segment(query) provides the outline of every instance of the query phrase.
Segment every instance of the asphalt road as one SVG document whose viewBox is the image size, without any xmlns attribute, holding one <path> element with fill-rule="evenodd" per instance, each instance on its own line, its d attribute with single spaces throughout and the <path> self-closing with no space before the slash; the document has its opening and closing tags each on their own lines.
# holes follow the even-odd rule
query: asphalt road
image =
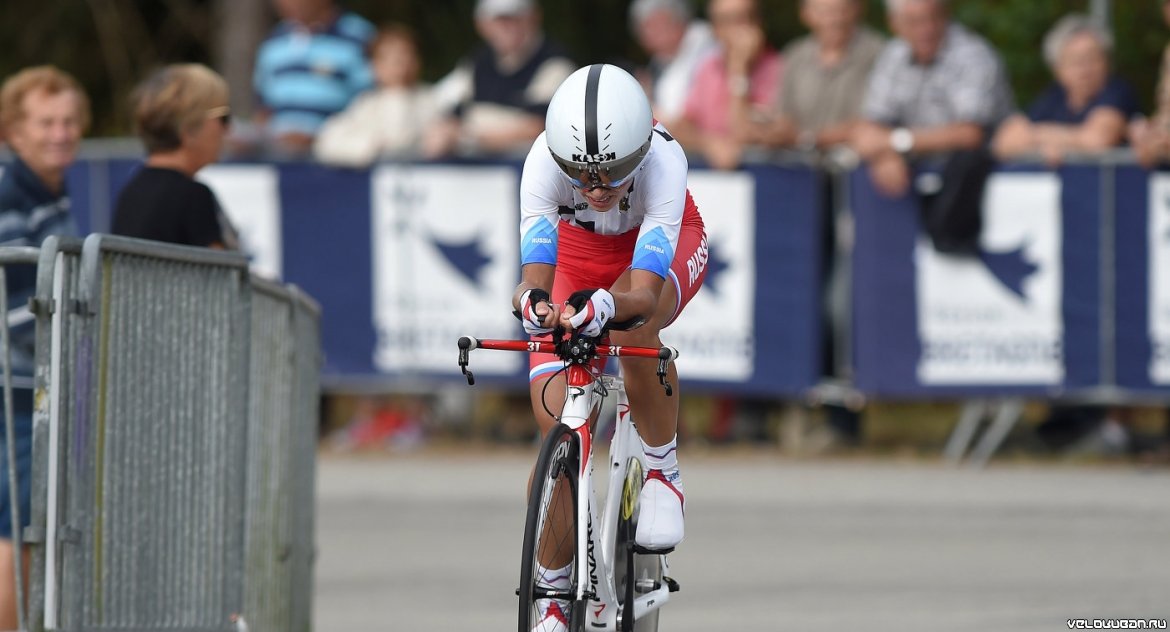
<svg viewBox="0 0 1170 632">
<path fill-rule="evenodd" d="M 952 469 L 928 462 L 794 462 L 774 455 L 742 452 L 696 456 L 683 453 L 682 462 L 688 500 L 687 540 L 669 559 L 682 588 L 662 614 L 660 630 L 679 632 L 746 630 L 935 632 L 1004 630 L 1022 632 L 1068 630 L 1068 618 L 1170 618 L 1170 470 L 1129 467 L 999 466 L 982 471 Z M 373 458 L 324 456 L 319 464 L 318 535 L 315 614 L 316 632 L 392 630 L 514 630 L 525 482 L 532 456 L 525 452 L 429 452 Z"/>
</svg>

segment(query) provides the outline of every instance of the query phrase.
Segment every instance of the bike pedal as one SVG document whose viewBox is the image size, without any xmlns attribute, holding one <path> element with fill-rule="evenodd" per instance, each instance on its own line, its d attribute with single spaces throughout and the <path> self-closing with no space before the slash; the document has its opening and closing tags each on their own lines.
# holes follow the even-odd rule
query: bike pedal
<svg viewBox="0 0 1170 632">
<path fill-rule="evenodd" d="M 662 549 L 652 549 L 644 547 L 632 542 L 631 547 L 634 553 L 645 555 L 665 555 L 673 552 L 675 547 L 671 547 Z"/>
<path fill-rule="evenodd" d="M 663 576 L 662 580 L 667 584 L 669 593 L 679 592 L 680 586 L 678 582 L 672 578 Z"/>
</svg>

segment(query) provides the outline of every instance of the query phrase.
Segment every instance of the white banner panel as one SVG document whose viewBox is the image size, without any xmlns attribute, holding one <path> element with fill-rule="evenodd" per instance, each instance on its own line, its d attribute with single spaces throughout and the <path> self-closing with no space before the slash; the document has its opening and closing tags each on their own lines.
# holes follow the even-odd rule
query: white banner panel
<svg viewBox="0 0 1170 632">
<path fill-rule="evenodd" d="M 702 288 L 676 321 L 660 335 L 664 343 L 679 348 L 678 370 L 685 379 L 724 381 L 743 381 L 751 378 L 754 366 L 755 254 L 755 184 L 751 174 L 702 171 L 689 174 L 689 188 L 704 220 L 708 237 L 709 255 L 706 264 L 708 277 Z"/>
<path fill-rule="evenodd" d="M 264 165 L 214 165 L 203 168 L 197 175 L 197 179 L 212 189 L 227 216 L 239 234 L 241 250 L 251 259 L 251 270 L 257 274 L 272 279 L 280 279 L 282 274 L 282 245 L 279 185 L 279 173 L 276 167 Z"/>
<path fill-rule="evenodd" d="M 508 167 L 480 167 L 383 165 L 372 173 L 374 322 L 378 338 L 374 359 L 377 369 L 387 372 L 421 371 L 458 374 L 456 342 L 462 334 L 483 338 L 514 338 L 522 331 L 511 313 L 510 299 L 519 277 L 518 172 Z M 500 352 L 476 352 L 471 368 L 478 374 L 513 374 L 528 360 L 523 354 Z"/>
<path fill-rule="evenodd" d="M 1150 206 L 1149 211 L 1149 312 L 1148 316 L 1151 351 L 1150 379 L 1152 383 L 1160 385 L 1170 384 L 1170 174 L 1159 173 L 1151 175 L 1149 189 Z"/>
<path fill-rule="evenodd" d="M 987 186 L 984 204 L 984 227 L 979 258 L 941 255 L 934 250 L 927 237 L 920 237 L 916 252 L 919 333 L 923 351 L 918 367 L 919 380 L 928 385 L 967 384 L 1060 384 L 1064 378 L 1063 354 L 1060 178 L 1056 174 L 1006 173 L 993 175 Z"/>
</svg>

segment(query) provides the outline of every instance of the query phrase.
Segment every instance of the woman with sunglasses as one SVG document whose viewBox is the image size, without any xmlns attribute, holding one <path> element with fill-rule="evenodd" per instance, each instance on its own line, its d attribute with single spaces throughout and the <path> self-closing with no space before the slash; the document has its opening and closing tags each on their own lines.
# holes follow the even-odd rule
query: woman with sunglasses
<svg viewBox="0 0 1170 632">
<path fill-rule="evenodd" d="M 644 320 L 638 328 L 609 334 L 612 345 L 662 346 L 658 333 L 672 322 L 701 286 L 706 273 L 707 247 L 703 222 L 687 188 L 688 162 L 680 145 L 654 117 L 643 89 L 631 75 L 612 65 L 595 64 L 577 70 L 559 86 L 549 105 L 544 132 L 538 137 L 526 159 L 520 184 L 522 277 L 512 299 L 528 334 L 543 337 L 559 326 L 591 336 L 599 335 L 607 321 Z M 675 448 L 679 397 L 667 397 L 655 374 L 656 360 L 621 359 L 627 393 L 647 457 L 648 471 L 641 496 L 636 542 L 649 550 L 669 551 L 683 539 L 683 494 Z M 541 403 L 563 401 L 565 384 L 557 358 L 533 354 L 529 383 L 533 409 L 543 435 L 556 423 Z M 569 578 L 551 567 L 540 576 Z M 552 620 L 541 629 L 559 629 Z M 674 366 L 668 379 L 677 385 Z M 562 611 L 550 607 L 550 617 Z"/>
<path fill-rule="evenodd" d="M 133 112 L 136 131 L 143 141 L 148 155 L 145 163 L 120 193 L 114 213 L 112 232 L 119 235 L 194 246 L 237 249 L 235 233 L 212 191 L 194 178 L 199 169 L 218 160 L 229 125 L 228 88 L 224 78 L 201 64 L 176 64 L 164 68 L 150 77 L 136 89 L 133 99 Z"/>
</svg>

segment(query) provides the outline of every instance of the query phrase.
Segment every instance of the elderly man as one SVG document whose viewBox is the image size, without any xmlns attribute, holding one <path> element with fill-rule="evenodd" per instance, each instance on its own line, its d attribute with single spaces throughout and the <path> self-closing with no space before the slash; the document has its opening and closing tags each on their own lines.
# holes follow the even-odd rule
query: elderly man
<svg viewBox="0 0 1170 632">
<path fill-rule="evenodd" d="M 638 76 L 646 86 L 656 118 L 669 128 L 682 113 L 686 98 L 699 63 L 715 49 L 715 42 L 710 26 L 705 21 L 692 19 L 690 4 L 684 0 L 635 0 L 629 10 L 631 29 L 641 46 L 650 56 L 649 62 Z"/>
<path fill-rule="evenodd" d="M 83 133 L 90 120 L 89 103 L 85 92 L 73 77 L 49 65 L 25 69 L 5 81 L 0 91 L 0 124 L 16 157 L 0 178 L 0 246 L 39 246 L 49 235 L 76 235 L 77 229 L 69 209 L 70 203 L 64 176 L 76 157 Z M 8 317 L 11 328 L 9 353 L 13 364 L 14 426 L 18 503 L 11 501 L 6 436 L 0 432 L 0 630 L 17 629 L 17 616 L 11 507 L 18 506 L 22 526 L 28 526 L 30 517 L 32 441 L 33 381 L 35 334 L 32 319 L 21 319 L 14 309 Z M 24 306 L 35 291 L 36 271 L 25 266 L 7 269 L 7 290 L 9 306 Z M 23 556 L 25 578 L 29 558 Z"/>
<path fill-rule="evenodd" d="M 950 19 L 947 0 L 886 0 L 889 22 L 898 38 L 886 46 L 874 67 L 863 108 L 864 122 L 853 132 L 852 147 L 867 161 L 876 186 L 887 195 L 900 196 L 910 188 L 910 171 L 906 158 L 912 154 L 940 153 L 980 148 L 987 143 L 990 130 L 1014 110 L 1014 102 L 1001 59 L 986 41 Z"/>
<path fill-rule="evenodd" d="M 447 115 L 428 130 L 423 139 L 423 155 L 436 157 L 457 153 L 525 153 L 539 134 L 543 131 L 548 104 L 557 87 L 577 68 L 561 46 L 545 38 L 541 27 L 542 13 L 532 0 L 478 0 L 475 11 L 475 25 L 487 45 L 475 52 L 435 85 L 435 96 L 439 109 Z"/>
<path fill-rule="evenodd" d="M 780 95 L 780 114 L 767 140 L 768 144 L 779 146 L 796 146 L 803 149 L 821 149 L 848 142 L 860 115 L 867 82 L 873 66 L 885 43 L 883 38 L 870 28 L 860 24 L 864 9 L 862 0 L 800 0 L 800 18 L 812 33 L 788 45 L 784 52 L 787 67 Z"/>
</svg>

